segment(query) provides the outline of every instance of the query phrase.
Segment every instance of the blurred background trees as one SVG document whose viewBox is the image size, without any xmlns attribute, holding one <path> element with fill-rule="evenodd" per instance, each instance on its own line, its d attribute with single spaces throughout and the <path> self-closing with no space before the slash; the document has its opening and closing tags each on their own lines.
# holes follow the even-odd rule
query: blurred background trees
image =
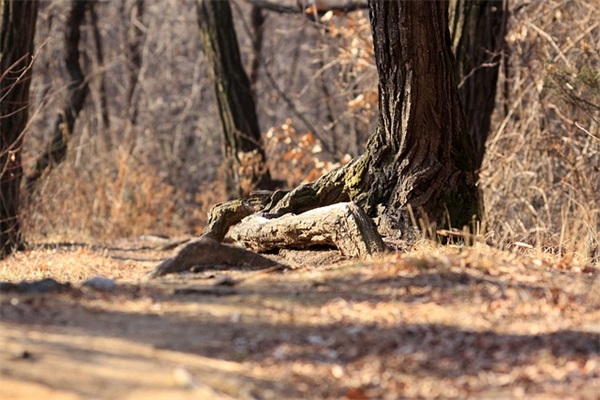
<svg viewBox="0 0 600 400">
<path fill-rule="evenodd" d="M 20 187 L 23 170 L 21 159 L 21 152 L 25 129 L 28 123 L 29 98 L 34 52 L 35 25 L 38 9 L 37 1 L 20 2 L 0 1 L 0 260 L 23 245 L 19 212 Z"/>
<path fill-rule="evenodd" d="M 49 172 L 66 158 L 69 143 L 74 130 L 76 119 L 83 107 L 88 93 L 88 83 L 80 64 L 80 45 L 81 29 L 85 16 L 86 9 L 94 4 L 90 2 L 72 0 L 65 24 L 64 41 L 64 62 L 68 75 L 66 93 L 63 105 L 58 114 L 48 141 L 43 148 L 42 153 L 36 160 L 35 165 L 26 178 L 26 185 L 28 189 L 32 190 L 42 175 Z"/>
<path fill-rule="evenodd" d="M 63 164 L 42 178 L 25 205 L 24 220 L 27 237 L 34 239 L 88 237 L 96 240 L 158 231 L 167 234 L 200 233 L 210 205 L 226 199 L 227 167 L 222 164 L 222 130 L 207 59 L 200 42 L 195 1 L 161 1 L 125 0 L 121 2 L 97 2 L 81 23 L 80 59 L 89 93 L 79 114 Z M 600 93 L 600 16 L 596 0 L 530 2 L 515 0 L 486 2 L 478 11 L 494 29 L 480 31 L 480 25 L 454 36 L 457 53 L 473 55 L 472 38 L 484 34 L 487 45 L 478 58 L 464 58 L 457 71 L 463 90 L 462 100 L 484 110 L 494 105 L 488 128 L 484 119 L 478 129 L 487 139 L 479 175 L 486 206 L 485 225 L 496 242 L 521 240 L 534 245 L 568 249 L 589 255 L 598 245 L 600 138 L 598 132 Z M 361 153 L 377 121 L 377 80 L 368 15 L 360 6 L 348 11 L 344 1 L 318 2 L 236 0 L 229 2 L 243 65 L 250 80 L 267 163 L 273 179 L 281 179 L 288 188 L 312 179 Z M 31 85 L 32 117 L 26 132 L 23 157 L 26 173 L 31 172 L 51 137 L 56 116 L 68 97 L 72 80 L 65 65 L 64 37 L 71 1 L 40 2 L 35 49 L 37 53 Z M 497 75 L 497 85 L 469 84 L 479 72 Z"/>
<path fill-rule="evenodd" d="M 245 196 L 256 189 L 274 189 L 275 186 L 268 169 L 257 116 L 254 96 L 251 90 L 251 82 L 241 62 L 241 56 L 229 1 L 211 0 L 196 0 L 200 39 L 207 64 L 208 73 L 212 82 L 213 92 L 217 106 L 222 134 L 222 154 L 224 171 L 226 176 L 226 194 L 230 199 Z M 258 55 L 256 53 L 250 66 L 256 81 Z M 258 53 L 260 49 L 257 45 L 258 37 L 252 39 L 254 52 Z M 258 27 L 253 33 L 258 36 Z"/>
</svg>

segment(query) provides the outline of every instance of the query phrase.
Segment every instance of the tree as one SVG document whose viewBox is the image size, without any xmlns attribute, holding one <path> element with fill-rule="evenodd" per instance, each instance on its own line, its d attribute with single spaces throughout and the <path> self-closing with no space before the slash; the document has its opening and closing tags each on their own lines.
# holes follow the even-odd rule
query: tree
<svg viewBox="0 0 600 400">
<path fill-rule="evenodd" d="M 497 82 L 501 59 L 503 55 L 507 16 L 507 0 L 451 0 L 449 9 L 450 23 L 450 28 L 457 67 L 457 75 L 460 96 L 466 113 L 469 132 L 475 148 L 476 156 L 476 169 L 480 169 L 485 152 L 485 145 L 490 129 L 491 117 L 495 106 Z"/>
<path fill-rule="evenodd" d="M 95 50 L 95 55 L 96 69 L 99 70 L 105 68 L 104 61 L 104 55 L 102 35 L 99 26 L 99 22 L 98 13 L 96 12 L 96 8 L 100 3 L 97 1 L 89 4 L 90 21 Z M 110 119 L 108 105 L 108 100 L 105 73 L 100 73 L 98 77 L 98 86 L 99 106 L 102 124 L 103 129 L 107 131 L 110 130 Z"/>
<path fill-rule="evenodd" d="M 72 0 L 71 7 L 67 20 L 64 40 L 65 46 L 65 63 L 70 79 L 67 97 L 64 105 L 55 122 L 53 135 L 44 152 L 36 161 L 33 171 L 26 177 L 27 189 L 32 190 L 41 176 L 59 164 L 66 158 L 69 138 L 71 138 L 77 117 L 82 109 L 88 92 L 88 84 L 79 63 L 79 45 L 81 33 L 80 29 L 84 19 L 87 2 L 82 0 Z"/>
<path fill-rule="evenodd" d="M 251 88 L 255 89 L 257 83 L 259 70 L 260 66 L 262 45 L 263 45 L 264 26 L 266 18 L 263 13 L 261 8 L 257 6 L 252 6 L 250 13 L 250 22 L 252 30 L 251 40 L 252 44 L 252 49 L 253 51 L 250 58 L 249 67 L 249 77 Z"/>
<path fill-rule="evenodd" d="M 334 244 L 346 255 L 363 257 L 381 251 L 384 247 L 367 215 L 374 218 L 380 234 L 411 239 L 415 230 L 415 218 L 420 224 L 420 228 L 434 232 L 437 227 L 447 226 L 461 227 L 480 217 L 480 197 L 475 181 L 474 154 L 458 93 L 448 25 L 448 3 L 437 1 L 370 0 L 369 5 L 377 70 L 379 75 L 379 111 L 378 124 L 363 155 L 311 183 L 300 186 L 289 192 L 280 191 L 215 205 L 209 214 L 209 220 L 201 238 L 193 241 L 181 250 L 178 256 L 163 263 L 149 274 L 150 278 L 177 271 L 198 260 L 186 258 L 188 254 L 203 254 L 211 239 L 222 240 L 231 225 L 237 224 L 232 235 L 234 239 L 255 250 L 266 250 L 284 246 L 304 247 L 311 244 Z"/>
<path fill-rule="evenodd" d="M 33 54 L 33 45 L 38 7 L 37 0 L 27 1 L 0 0 L 0 164 L 0 260 L 23 245 L 19 219 L 19 208 L 20 186 L 23 170 L 21 160 L 21 151 L 23 136 L 28 119 L 29 90 L 32 72 Z"/>
<path fill-rule="evenodd" d="M 223 133 L 223 154 L 225 159 L 227 174 L 227 193 L 230 198 L 246 195 L 256 188 L 265 189 L 272 188 L 274 184 L 266 164 L 266 158 L 261 142 L 261 138 L 255 104 L 250 85 L 250 81 L 242 64 L 229 1 L 211 0 L 196 0 L 197 11 L 202 47 L 208 63 Z"/>
<path fill-rule="evenodd" d="M 369 3 L 376 63 L 379 76 L 379 114 L 377 127 L 370 139 L 365 153 L 344 166 L 325 175 L 316 181 L 299 187 L 289 192 L 276 191 L 268 198 L 241 206 L 237 203 L 218 205 L 211 213 L 205 233 L 210 237 L 221 239 L 230 225 L 239 222 L 241 218 L 258 210 L 271 219 L 287 213 L 299 214 L 315 208 L 341 202 L 353 201 L 375 220 L 381 233 L 397 236 L 411 233 L 415 227 L 435 231 L 436 227 L 462 227 L 481 217 L 481 208 L 479 192 L 475 182 L 474 153 L 458 94 L 448 26 L 448 6 L 446 2 L 428 1 L 397 1 L 374 0 Z"/>
<path fill-rule="evenodd" d="M 144 33 L 142 29 L 142 20 L 144 13 L 144 0 L 135 0 L 128 10 L 129 14 L 129 28 L 127 36 L 124 41 L 126 42 L 127 54 L 125 55 L 128 71 L 127 94 L 128 117 L 131 125 L 136 125 L 138 114 L 138 102 L 139 94 L 138 83 L 142 65 L 142 47 L 144 39 Z M 121 13 L 126 15 L 126 0 L 121 3 Z"/>
<path fill-rule="evenodd" d="M 477 171 L 481 166 L 485 150 L 485 145 L 490 129 L 491 117 L 495 107 L 497 78 L 505 44 L 504 38 L 506 30 L 508 0 L 449 0 L 449 24 L 453 49 L 457 66 L 456 70 L 459 92 L 466 115 L 469 132 L 476 151 L 475 159 Z M 265 0 L 246 0 L 255 7 L 278 13 L 292 14 L 301 13 L 313 19 L 328 12 L 345 13 L 367 8 L 367 2 L 317 1 L 298 1 L 296 6 L 283 5 Z"/>
</svg>

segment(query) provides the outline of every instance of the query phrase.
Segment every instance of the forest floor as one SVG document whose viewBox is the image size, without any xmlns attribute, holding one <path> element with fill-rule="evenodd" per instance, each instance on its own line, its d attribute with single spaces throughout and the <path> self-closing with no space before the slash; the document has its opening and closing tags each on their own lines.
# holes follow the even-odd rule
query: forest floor
<svg viewBox="0 0 600 400">
<path fill-rule="evenodd" d="M 76 245 L 43 247 L 20 253 L 0 263 L 0 282 L 33 281 L 48 277 L 71 284 L 50 292 L 5 290 L 0 293 L 0 399 L 95 399 L 344 398 L 351 399 L 388 398 L 460 398 L 597 399 L 600 392 L 600 269 L 593 265 L 575 265 L 568 260 L 526 251 L 508 252 L 486 247 L 441 249 L 424 243 L 408 254 L 390 254 L 369 262 L 342 261 L 336 252 L 286 253 L 291 269 L 243 270 L 216 270 L 170 275 L 141 285 L 139 278 L 174 251 L 154 251 L 142 240 L 115 242 L 105 246 Z M 114 279 L 116 288 L 101 291 L 80 284 L 94 275 Z"/>
</svg>

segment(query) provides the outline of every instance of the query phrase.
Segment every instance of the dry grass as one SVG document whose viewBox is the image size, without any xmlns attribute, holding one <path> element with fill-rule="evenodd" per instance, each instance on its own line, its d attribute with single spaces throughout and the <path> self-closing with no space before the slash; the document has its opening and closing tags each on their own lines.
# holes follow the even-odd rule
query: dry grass
<svg viewBox="0 0 600 400">
<path fill-rule="evenodd" d="M 494 134 L 488 142 L 487 154 L 481 175 L 481 184 L 485 195 L 487 225 L 499 241 L 524 241 L 542 250 L 598 262 L 600 235 L 600 136 L 600 71 L 598 64 L 600 57 L 600 27 L 597 22 L 600 16 L 596 3 L 587 1 L 550 2 L 511 5 L 514 12 L 507 38 L 510 51 L 508 65 L 500 79 L 499 88 L 504 97 L 500 99 L 495 115 Z"/>
<path fill-rule="evenodd" d="M 0 264 L 0 281 L 16 282 L 25 281 L 35 281 L 47 278 L 52 278 L 60 282 L 69 282 L 77 284 L 95 276 L 103 276 L 123 282 L 136 282 L 137 278 L 156 265 L 159 261 L 168 255 L 163 252 L 143 252 L 143 257 L 136 259 L 131 259 L 128 255 L 137 244 L 133 241 L 127 243 L 125 248 L 106 247 L 88 244 L 60 245 L 51 245 L 39 246 L 34 250 L 17 253 Z"/>
</svg>

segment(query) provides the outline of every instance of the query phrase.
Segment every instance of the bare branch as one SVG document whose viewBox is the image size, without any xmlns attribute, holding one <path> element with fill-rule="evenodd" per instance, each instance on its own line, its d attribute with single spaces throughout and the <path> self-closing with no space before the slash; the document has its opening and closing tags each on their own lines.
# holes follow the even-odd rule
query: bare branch
<svg viewBox="0 0 600 400">
<path fill-rule="evenodd" d="M 368 9 L 368 3 L 359 1 L 354 2 L 352 1 L 342 4 L 335 4 L 329 5 L 324 2 L 308 2 L 305 4 L 299 3 L 295 6 L 288 6 L 265 0 L 244 0 L 247 2 L 255 6 L 266 10 L 284 14 L 301 14 L 308 13 L 322 15 L 329 11 L 345 13 L 351 12 L 364 9 Z"/>
</svg>

